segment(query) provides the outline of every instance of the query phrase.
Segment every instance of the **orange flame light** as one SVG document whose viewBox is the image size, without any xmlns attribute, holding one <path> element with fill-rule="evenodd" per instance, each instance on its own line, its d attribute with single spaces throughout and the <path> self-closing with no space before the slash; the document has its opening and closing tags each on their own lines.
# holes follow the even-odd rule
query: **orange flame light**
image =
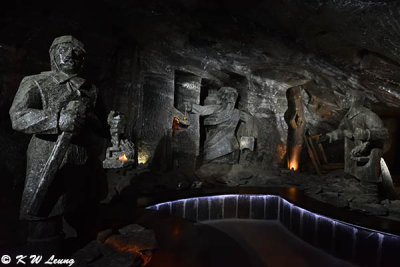
<svg viewBox="0 0 400 267">
<path fill-rule="evenodd" d="M 288 167 L 290 170 L 297 171 L 299 166 L 299 159 L 302 145 L 295 145 L 291 150 L 290 159 L 288 162 Z"/>
<path fill-rule="evenodd" d="M 179 129 L 180 127 L 179 123 L 179 119 L 176 117 L 174 117 L 173 120 L 172 128 L 175 129 Z"/>
<path fill-rule="evenodd" d="M 118 160 L 123 161 L 127 161 L 128 159 L 126 156 L 125 152 L 123 155 L 118 158 Z"/>
</svg>

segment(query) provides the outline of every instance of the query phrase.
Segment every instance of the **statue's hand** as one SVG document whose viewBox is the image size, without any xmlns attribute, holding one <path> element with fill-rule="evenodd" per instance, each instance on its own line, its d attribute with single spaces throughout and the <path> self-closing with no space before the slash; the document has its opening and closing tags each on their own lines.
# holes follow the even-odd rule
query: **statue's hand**
<svg viewBox="0 0 400 267">
<path fill-rule="evenodd" d="M 364 142 L 359 145 L 355 147 L 351 150 L 351 156 L 356 157 L 361 157 L 363 155 L 368 154 L 370 143 L 371 142 Z"/>
<path fill-rule="evenodd" d="M 332 143 L 332 142 L 337 140 L 335 133 L 331 132 L 329 133 L 328 133 L 320 139 L 322 141 L 320 142 L 327 140 L 330 142 L 328 143 Z"/>
<path fill-rule="evenodd" d="M 368 140 L 369 138 L 369 134 L 368 130 L 365 130 L 360 128 L 356 128 L 353 135 L 354 137 L 354 139 L 361 140 Z"/>
<path fill-rule="evenodd" d="M 59 123 L 59 127 L 61 131 L 76 133 L 81 127 L 83 124 L 85 120 L 86 114 L 85 116 L 86 107 L 84 103 L 80 101 L 72 101 L 68 103 L 67 107 L 63 108 L 60 113 Z"/>
<path fill-rule="evenodd" d="M 343 135 L 348 138 L 351 139 L 354 137 L 353 134 L 354 133 L 348 130 L 343 130 Z"/>
<path fill-rule="evenodd" d="M 82 123 L 80 118 L 79 118 L 77 113 L 72 111 L 66 110 L 62 110 L 60 114 L 59 125 L 60 130 L 64 132 L 76 132 L 80 127 Z"/>
</svg>

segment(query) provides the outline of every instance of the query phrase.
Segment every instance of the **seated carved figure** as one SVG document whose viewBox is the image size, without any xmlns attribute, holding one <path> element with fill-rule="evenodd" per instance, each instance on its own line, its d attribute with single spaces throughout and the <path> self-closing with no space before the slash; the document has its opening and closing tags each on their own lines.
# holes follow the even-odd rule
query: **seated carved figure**
<svg viewBox="0 0 400 267">
<path fill-rule="evenodd" d="M 384 126 L 382 120 L 373 112 L 369 109 L 363 106 L 364 100 L 364 95 L 360 92 L 352 91 L 346 95 L 346 106 L 350 108 L 342 120 L 337 130 L 331 132 L 326 135 L 330 142 L 341 139 L 345 139 L 345 162 L 344 171 L 349 174 L 360 180 L 363 191 L 371 197 L 370 200 L 377 200 L 378 185 L 382 180 L 380 166 L 380 161 L 382 154 L 384 142 L 388 135 L 388 131 Z"/>
</svg>

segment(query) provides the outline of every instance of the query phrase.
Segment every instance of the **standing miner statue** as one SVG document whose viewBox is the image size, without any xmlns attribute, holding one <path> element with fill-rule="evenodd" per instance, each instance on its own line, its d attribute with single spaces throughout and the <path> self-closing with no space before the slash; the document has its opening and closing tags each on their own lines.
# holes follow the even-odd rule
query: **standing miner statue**
<svg viewBox="0 0 400 267">
<path fill-rule="evenodd" d="M 62 227 L 62 217 L 75 228 L 78 237 L 82 237 L 82 233 L 89 233 L 89 218 L 95 217 L 90 213 L 96 200 L 97 192 L 94 179 L 98 180 L 102 177 L 96 171 L 96 163 L 93 140 L 96 129 L 103 129 L 95 111 L 97 99 L 97 88 L 79 76 L 83 66 L 86 52 L 83 44 L 72 36 L 62 36 L 55 39 L 50 48 L 51 71 L 29 76 L 23 78 L 10 110 L 10 115 L 13 129 L 28 134 L 33 134 L 27 152 L 27 167 L 25 184 L 20 209 L 20 219 L 28 221 L 28 248 L 37 252 L 57 252 L 63 236 Z"/>
<path fill-rule="evenodd" d="M 372 203 L 376 203 L 378 199 L 378 185 L 382 182 L 381 169 L 381 159 L 383 152 L 384 141 L 388 136 L 388 131 L 385 127 L 381 119 L 373 112 L 364 106 L 364 94 L 358 91 L 351 91 L 346 94 L 346 107 L 350 109 L 345 115 L 340 124 L 337 130 L 326 134 L 325 139 L 329 139 L 329 142 L 341 139 L 345 139 L 345 162 L 344 171 L 348 174 L 358 179 L 363 193 L 355 198 L 359 201 Z"/>
</svg>

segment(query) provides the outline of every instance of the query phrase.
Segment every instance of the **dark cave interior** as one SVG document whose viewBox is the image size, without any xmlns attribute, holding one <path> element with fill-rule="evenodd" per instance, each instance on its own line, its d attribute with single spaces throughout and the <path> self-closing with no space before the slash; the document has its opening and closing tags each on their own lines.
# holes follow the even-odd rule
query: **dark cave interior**
<svg viewBox="0 0 400 267">
<path fill-rule="evenodd" d="M 295 188 L 311 199 L 355 215 L 350 223 L 357 222 L 358 214 L 377 220 L 375 229 L 394 234 L 393 246 L 400 249 L 400 197 L 400 113 L 400 2 L 387 0 L 337 0 L 247 0 L 168 0 L 135 1 L 113 0 L 61 0 L 56 2 L 17 0 L 0 2 L 0 204 L 2 208 L 0 224 L 0 250 L 11 251 L 22 247 L 28 230 L 26 224 L 17 218 L 26 174 L 26 152 L 31 135 L 13 130 L 9 112 L 22 78 L 50 70 L 49 48 L 55 37 L 70 34 L 84 43 L 87 53 L 82 76 L 97 87 L 99 108 L 97 114 L 107 133 L 92 140 L 95 145 L 93 157 L 96 161 L 89 171 L 96 174 L 97 205 L 77 212 L 95 218 L 86 221 L 90 241 L 105 229 L 118 227 L 141 220 L 134 211 L 157 201 L 173 200 L 178 192 L 184 197 L 224 193 L 234 193 L 273 188 Z M 364 107 L 380 117 L 387 132 L 380 149 L 392 183 L 390 193 L 379 187 L 379 202 L 355 204 L 360 192 L 359 180 L 349 177 L 344 166 L 346 160 L 345 141 L 314 141 L 337 129 L 348 111 L 348 92 L 360 91 L 365 99 Z M 233 127 L 233 137 L 240 147 L 220 161 L 208 161 L 209 154 L 220 152 L 209 141 L 220 133 L 212 115 L 193 111 L 200 106 L 216 106 L 233 96 L 220 94 L 220 88 L 235 88 L 237 97 L 231 108 L 241 116 Z M 106 117 L 112 109 L 124 115 L 124 137 L 135 147 L 127 157 L 134 163 L 125 167 L 104 169 L 100 166 L 110 146 Z M 388 221 L 395 223 L 389 228 L 379 228 Z M 373 266 L 395 266 L 383 261 Z M 154 264 L 162 262 L 155 252 Z M 369 262 L 352 262 L 364 266 Z M 141 259 L 147 260 L 145 252 Z M 179 220 L 170 223 L 184 223 Z"/>
</svg>

